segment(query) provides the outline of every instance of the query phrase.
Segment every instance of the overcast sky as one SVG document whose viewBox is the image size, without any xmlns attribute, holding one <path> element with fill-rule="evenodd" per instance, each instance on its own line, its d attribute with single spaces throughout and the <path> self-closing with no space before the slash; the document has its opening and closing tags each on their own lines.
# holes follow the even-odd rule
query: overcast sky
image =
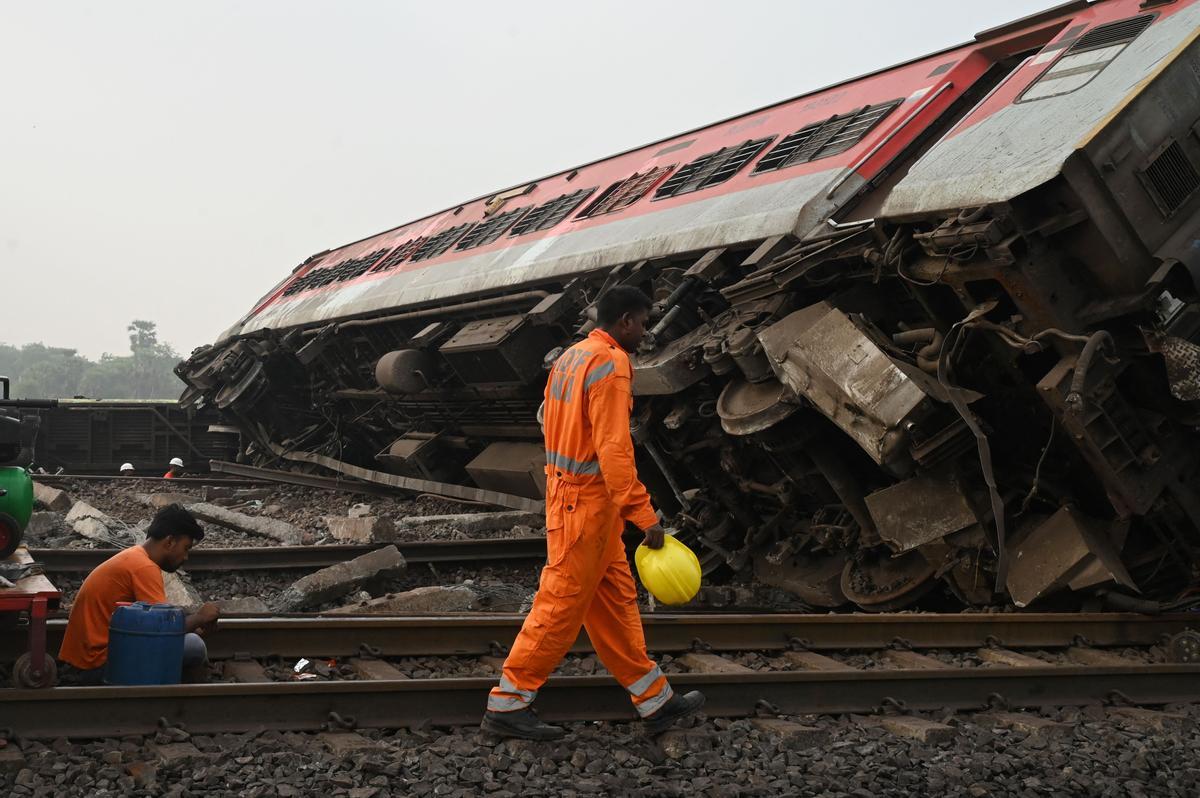
<svg viewBox="0 0 1200 798">
<path fill-rule="evenodd" d="M 129 349 L 125 326 L 134 317 L 157 321 L 163 338 L 183 353 L 212 340 L 305 257 L 477 196 L 970 39 L 976 32 L 1051 5 L 1053 0 L 799 2 L 563 2 L 445 3 L 359 2 L 9 2 L 0 5 L 0 145 L 4 164 L 0 179 L 0 342 L 72 346 L 90 357 Z"/>
</svg>

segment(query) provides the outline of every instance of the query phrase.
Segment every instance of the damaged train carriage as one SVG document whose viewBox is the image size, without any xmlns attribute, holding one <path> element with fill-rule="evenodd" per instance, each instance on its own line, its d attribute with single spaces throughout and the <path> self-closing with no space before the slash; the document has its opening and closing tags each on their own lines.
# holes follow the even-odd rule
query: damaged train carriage
<svg viewBox="0 0 1200 798">
<path fill-rule="evenodd" d="M 242 428 L 254 463 L 473 483 L 490 491 L 538 497 L 545 464 L 536 417 L 547 369 L 559 352 L 592 327 L 594 299 L 609 285 L 639 285 L 656 300 L 652 332 L 636 359 L 634 429 L 643 477 L 675 526 L 703 551 L 706 569 L 753 574 L 820 607 L 900 608 L 936 587 L 967 605 L 1051 601 L 1103 592 L 1121 607 L 1150 598 L 1169 605 L 1192 584 L 1200 550 L 1199 342 L 1200 338 L 1200 2 L 1073 2 L 979 35 L 970 43 L 476 200 L 308 259 L 220 338 L 179 366 L 188 402 L 215 404 Z"/>
</svg>

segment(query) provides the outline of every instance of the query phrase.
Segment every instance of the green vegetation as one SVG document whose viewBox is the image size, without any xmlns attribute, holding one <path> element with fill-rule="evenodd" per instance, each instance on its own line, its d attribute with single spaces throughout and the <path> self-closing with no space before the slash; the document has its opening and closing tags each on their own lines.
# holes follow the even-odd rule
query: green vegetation
<svg viewBox="0 0 1200 798">
<path fill-rule="evenodd" d="M 181 358 L 170 345 L 159 342 L 155 322 L 135 319 L 127 328 L 130 334 L 130 355 L 121 356 L 105 354 L 96 362 L 82 356 L 75 349 L 50 347 L 37 342 L 20 346 L 0 344 L 0 375 L 12 378 L 12 397 L 17 398 L 69 398 L 79 396 L 96 399 L 177 399 L 184 387 L 172 370 Z"/>
</svg>

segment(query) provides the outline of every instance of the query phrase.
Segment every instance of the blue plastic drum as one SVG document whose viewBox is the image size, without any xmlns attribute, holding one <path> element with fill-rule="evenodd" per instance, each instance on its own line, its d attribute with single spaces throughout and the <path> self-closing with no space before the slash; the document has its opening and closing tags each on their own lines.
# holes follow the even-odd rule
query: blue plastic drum
<svg viewBox="0 0 1200 798">
<path fill-rule="evenodd" d="M 108 654 L 104 682 L 114 685 L 160 685 L 180 683 L 181 677 L 185 628 L 185 613 L 182 608 L 167 604 L 154 604 L 140 601 L 129 605 L 119 606 L 111 618 Z"/>
</svg>

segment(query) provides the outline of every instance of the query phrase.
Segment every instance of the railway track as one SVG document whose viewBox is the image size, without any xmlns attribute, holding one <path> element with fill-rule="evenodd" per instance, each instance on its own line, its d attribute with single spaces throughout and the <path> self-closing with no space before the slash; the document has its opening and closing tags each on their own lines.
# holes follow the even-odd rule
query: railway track
<svg viewBox="0 0 1200 798">
<path fill-rule="evenodd" d="M 224 548 L 199 547 L 191 551 L 184 570 L 191 572 L 245 570 L 280 570 L 328 567 L 391 544 L 340 544 L 336 545 L 244 547 Z M 545 537 L 526 537 L 441 541 L 395 542 L 408 564 L 531 561 L 544 559 L 546 551 Z M 30 555 L 49 572 L 88 572 L 119 551 L 106 548 L 86 549 L 30 548 Z"/>
<path fill-rule="evenodd" d="M 707 695 L 709 716 L 736 717 L 758 714 L 869 713 L 888 706 L 909 710 L 1009 708 L 1113 703 L 1156 705 L 1200 700 L 1200 664 L 1149 663 L 1107 651 L 1102 646 L 1148 647 L 1196 627 L 1192 616 L 1076 615 L 896 615 L 862 616 L 771 615 L 647 616 L 648 646 L 658 654 L 691 652 L 702 668 L 670 676 L 677 689 L 702 689 Z M 17 734 L 28 736 L 107 736 L 153 732 L 160 722 L 185 725 L 192 732 L 241 731 L 262 727 L 293 730 L 474 724 L 495 677 L 366 679 L 356 681 L 236 683 L 141 688 L 113 687 L 0 691 L 0 713 Z M 521 617 L 456 616 L 431 618 L 309 619 L 234 619 L 209 640 L 213 656 L 354 656 L 487 655 L 510 643 Z M 606 676 L 554 676 L 539 699 L 539 711 L 547 720 L 632 720 L 623 691 Z M 750 650 L 780 652 L 797 666 L 792 670 L 752 671 L 714 653 Z M 952 665 L 918 653 L 918 649 L 977 649 L 988 665 Z M 865 653 L 890 665 L 858 667 L 828 654 Z M 1061 665 L 1030 655 L 1060 648 Z M 574 650 L 591 651 L 585 637 Z"/>
</svg>

